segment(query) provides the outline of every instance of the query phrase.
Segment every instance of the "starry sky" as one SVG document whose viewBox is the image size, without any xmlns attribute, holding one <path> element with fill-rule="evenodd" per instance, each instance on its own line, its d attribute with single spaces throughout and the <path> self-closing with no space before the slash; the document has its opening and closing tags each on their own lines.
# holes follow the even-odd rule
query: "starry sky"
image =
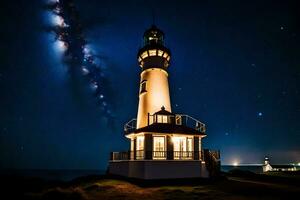
<svg viewBox="0 0 300 200">
<path fill-rule="evenodd" d="M 45 29 L 49 20 L 43 5 L 45 1 L 4 1 L 1 6 L 0 77 L 0 168 L 69 169 L 106 169 L 109 151 L 123 151 L 129 149 L 129 143 L 123 136 L 123 124 L 136 116 L 137 110 L 140 68 L 135 55 L 142 44 L 142 34 L 152 23 L 152 13 L 154 9 L 155 23 L 166 34 L 165 44 L 172 52 L 171 65 L 169 69 L 169 78 L 172 108 L 175 113 L 186 113 L 207 124 L 207 136 L 203 141 L 203 147 L 213 149 L 221 149 L 222 164 L 241 163 L 261 163 L 264 156 L 268 155 L 272 161 L 277 163 L 300 162 L 300 27 L 299 4 L 295 1 L 273 1 L 269 0 L 239 1 L 195 0 L 176 1 L 158 0 L 146 1 L 74 0 L 84 26 L 84 33 L 92 49 L 98 56 L 101 64 L 106 70 L 106 78 L 110 81 L 112 97 L 108 100 L 113 106 L 112 112 L 115 117 L 114 126 L 108 126 L 105 118 L 95 103 L 92 95 L 88 92 L 77 91 L 59 53 L 53 46 L 54 40 Z"/>
</svg>

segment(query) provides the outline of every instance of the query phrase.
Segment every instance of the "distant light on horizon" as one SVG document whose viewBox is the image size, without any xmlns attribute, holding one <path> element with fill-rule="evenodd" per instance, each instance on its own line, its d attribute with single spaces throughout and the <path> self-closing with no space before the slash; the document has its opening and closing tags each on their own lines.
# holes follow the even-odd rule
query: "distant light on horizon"
<svg viewBox="0 0 300 200">
<path fill-rule="evenodd" d="M 298 166 L 300 166 L 300 162 L 299 161 Z"/>
<path fill-rule="evenodd" d="M 234 163 L 233 161 L 233 166 L 238 166 L 239 163 L 236 161 Z"/>
</svg>

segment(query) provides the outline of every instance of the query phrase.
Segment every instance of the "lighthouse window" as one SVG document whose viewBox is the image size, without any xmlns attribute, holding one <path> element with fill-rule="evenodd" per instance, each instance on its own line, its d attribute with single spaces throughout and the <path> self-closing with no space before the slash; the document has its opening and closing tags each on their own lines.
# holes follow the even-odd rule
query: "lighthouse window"
<svg viewBox="0 0 300 200">
<path fill-rule="evenodd" d="M 143 151 L 144 149 L 144 136 L 137 136 L 136 139 L 136 159 L 143 159 L 144 155 L 143 157 L 144 153 Z"/>
<path fill-rule="evenodd" d="M 164 58 L 167 58 L 168 57 L 168 53 L 166 51 L 163 55 Z"/>
<path fill-rule="evenodd" d="M 158 50 L 158 56 L 162 56 L 164 52 L 162 50 Z"/>
<path fill-rule="evenodd" d="M 163 136 L 154 136 L 153 139 L 153 159 L 165 159 L 166 157 L 165 152 L 166 148 L 165 141 L 165 137 Z"/>
<path fill-rule="evenodd" d="M 199 159 L 202 159 L 202 148 L 201 137 L 199 137 Z"/>
<path fill-rule="evenodd" d="M 156 49 L 152 50 L 149 50 L 149 56 L 156 56 Z"/>
<path fill-rule="evenodd" d="M 172 139 L 174 151 L 174 158 L 175 160 L 182 159 L 192 159 L 193 142 L 193 138 L 192 137 L 178 136 L 173 136 Z"/>
<path fill-rule="evenodd" d="M 168 123 L 168 116 L 166 115 L 157 115 L 157 123 Z"/>
<path fill-rule="evenodd" d="M 148 52 L 146 51 L 142 53 L 141 58 L 143 59 L 147 57 L 148 57 Z"/>
<path fill-rule="evenodd" d="M 141 82 L 140 89 L 140 94 L 146 92 L 146 80 L 144 80 Z"/>
</svg>

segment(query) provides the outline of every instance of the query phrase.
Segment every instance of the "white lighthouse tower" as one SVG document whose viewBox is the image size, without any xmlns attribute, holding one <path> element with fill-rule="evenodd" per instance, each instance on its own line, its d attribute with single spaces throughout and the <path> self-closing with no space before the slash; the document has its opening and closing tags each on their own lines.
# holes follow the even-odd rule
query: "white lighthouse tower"
<svg viewBox="0 0 300 200">
<path fill-rule="evenodd" d="M 164 40 L 164 36 L 163 32 L 158 29 L 154 25 L 144 33 L 144 47 L 139 50 L 138 54 L 138 58 L 139 64 L 142 69 L 140 76 L 140 81 L 139 102 L 137 118 L 137 128 L 141 128 L 148 125 L 148 114 L 153 114 L 158 111 L 163 107 L 164 107 L 166 111 L 171 112 L 171 107 L 169 89 L 167 68 L 169 67 L 170 57 L 170 51 L 163 44 Z"/>
<path fill-rule="evenodd" d="M 171 105 L 168 78 L 168 68 L 170 64 L 170 50 L 164 46 L 164 33 L 153 25 L 151 28 L 145 31 L 143 46 L 138 52 L 138 61 L 141 68 L 139 88 L 139 102 L 138 106 L 137 119 L 133 119 L 124 125 L 124 136 L 130 140 L 130 150 L 125 152 L 112 152 L 107 173 L 133 178 L 144 179 L 160 179 L 210 177 L 218 175 L 220 171 L 220 156 L 219 151 L 213 151 L 206 149 L 202 149 L 202 140 L 206 135 L 206 131 L 205 124 L 185 114 L 176 114 L 172 112 Z"/>
</svg>

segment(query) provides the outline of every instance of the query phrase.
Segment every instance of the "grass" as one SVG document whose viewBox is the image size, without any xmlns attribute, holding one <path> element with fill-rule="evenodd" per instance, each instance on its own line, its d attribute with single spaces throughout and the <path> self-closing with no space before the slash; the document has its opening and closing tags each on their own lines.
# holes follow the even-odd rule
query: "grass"
<svg viewBox="0 0 300 200">
<path fill-rule="evenodd" d="M 217 200 L 221 199 L 238 200 L 267 199 L 287 199 L 290 195 L 300 195 L 300 186 L 289 185 L 285 182 L 278 182 L 273 183 L 269 181 L 260 180 L 257 176 L 253 180 L 248 173 L 247 177 L 228 174 L 226 179 L 206 183 L 194 181 L 193 183 L 181 185 L 161 185 L 143 186 L 131 183 L 123 180 L 111 179 L 104 177 L 93 176 L 80 178 L 69 182 L 50 182 L 38 179 L 18 179 L 14 178 L 6 179 L 1 179 L 1 184 L 5 183 L 4 190 L 2 194 L 20 199 L 36 200 L 45 199 L 52 199 L 59 200 L 64 199 L 85 200 L 120 199 L 124 200 L 129 199 L 139 199 L 143 200 L 154 199 L 169 199 L 175 200 L 183 199 L 187 200 L 192 199 Z"/>
</svg>

